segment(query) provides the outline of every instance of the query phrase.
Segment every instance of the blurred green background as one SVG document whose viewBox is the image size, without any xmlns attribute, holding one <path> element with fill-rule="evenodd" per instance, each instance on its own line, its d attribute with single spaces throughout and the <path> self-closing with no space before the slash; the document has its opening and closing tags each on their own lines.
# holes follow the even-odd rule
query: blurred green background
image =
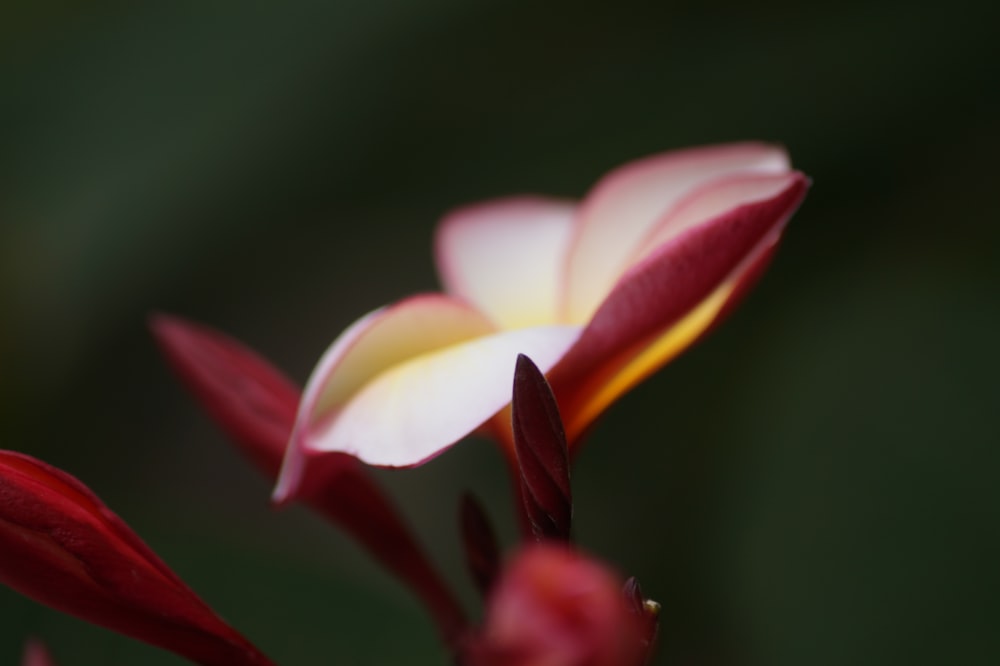
<svg viewBox="0 0 1000 666">
<path fill-rule="evenodd" d="M 589 2 L 307 2 L 128 3 L 102 2 L 5 2 L 0 13 L 0 446 L 41 456 L 87 482 L 223 615 L 283 665 L 445 664 L 446 660 L 416 602 L 339 534 L 304 510 L 271 511 L 267 485 L 224 441 L 164 368 L 144 328 L 147 313 L 160 309 L 205 321 L 248 341 L 302 381 L 328 342 L 356 317 L 383 303 L 436 285 L 429 247 L 436 218 L 456 204 L 523 191 L 578 197 L 610 167 L 662 149 L 742 139 L 781 141 L 815 184 L 767 277 L 729 323 L 615 406 L 595 431 L 574 474 L 579 543 L 635 576 L 664 607 L 659 665 L 1000 664 L 1000 454 L 998 450 L 1000 277 L 996 155 L 1000 149 L 1000 60 L 996 56 L 998 13 L 988 2 Z M 506 480 L 496 451 L 476 440 L 413 472 L 379 474 L 471 605 L 453 525 L 457 495 L 467 487 L 479 492 L 512 540 Z M 45 609 L 0 588 L 0 662 L 16 664 L 24 636 L 43 637 L 61 664 L 179 664 L 180 659 Z"/>
</svg>

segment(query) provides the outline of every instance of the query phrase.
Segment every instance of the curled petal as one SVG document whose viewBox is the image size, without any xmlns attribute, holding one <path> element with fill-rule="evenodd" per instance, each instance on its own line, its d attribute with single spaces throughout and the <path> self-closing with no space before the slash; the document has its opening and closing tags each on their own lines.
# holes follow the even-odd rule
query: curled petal
<svg viewBox="0 0 1000 666">
<path fill-rule="evenodd" d="M 301 479 L 307 454 L 336 451 L 348 453 L 370 464 L 391 467 L 413 466 L 433 457 L 483 423 L 509 402 L 508 378 L 510 366 L 519 352 L 529 353 L 550 368 L 578 337 L 579 327 L 540 327 L 494 333 L 492 324 L 482 315 L 461 303 L 444 297 L 418 296 L 368 315 L 346 331 L 328 350 L 307 384 L 275 497 L 279 502 L 291 496 Z"/>
<path fill-rule="evenodd" d="M 585 321 L 590 318 L 617 280 L 628 267 L 636 251 L 662 218 L 691 192 L 719 179 L 741 173 L 776 174 L 789 170 L 788 156 L 780 147 L 756 143 L 740 143 L 670 152 L 628 164 L 604 177 L 583 202 L 569 253 L 567 272 L 567 290 L 563 313 L 568 321 Z"/>
<path fill-rule="evenodd" d="M 495 327 L 487 318 L 464 303 L 439 295 L 417 295 L 393 305 L 376 310 L 358 320 L 336 339 L 323 355 L 308 381 L 301 400 L 274 496 L 275 501 L 284 502 L 297 493 L 302 481 L 308 456 L 316 451 L 340 451 L 321 435 L 327 431 L 354 396 L 375 378 L 398 365 L 459 343 L 492 333 Z"/>
<path fill-rule="evenodd" d="M 731 303 L 734 295 L 744 293 L 745 275 L 758 272 L 762 258 L 771 251 L 787 221 L 804 197 L 809 182 L 800 172 L 759 180 L 757 190 L 740 181 L 725 181 L 705 190 L 684 204 L 698 210 L 719 210 L 705 200 L 734 202 L 725 193 L 730 188 L 757 193 L 714 217 L 696 224 L 684 222 L 682 230 L 648 254 L 619 281 L 594 316 L 577 343 L 553 370 L 549 378 L 566 419 L 567 435 L 571 442 L 615 399 L 698 339 Z M 683 207 L 674 215 L 687 216 Z"/>
<path fill-rule="evenodd" d="M 575 205 L 565 201 L 532 197 L 518 197 L 488 202 L 456 210 L 447 216 L 438 227 L 435 246 L 438 267 L 446 292 L 466 300 L 488 315 L 502 328 L 516 328 L 556 323 L 566 254 L 572 228 Z"/>
<path fill-rule="evenodd" d="M 774 199 L 804 178 L 798 171 L 778 174 L 740 174 L 718 179 L 710 184 L 692 191 L 678 203 L 670 213 L 661 217 L 648 235 L 639 245 L 630 265 L 636 265 L 670 241 L 688 230 L 740 207 Z"/>
<path fill-rule="evenodd" d="M 436 294 L 413 296 L 394 305 L 374 311 L 351 326 L 328 349 L 308 383 L 303 398 L 303 406 L 309 408 L 307 413 L 300 412 L 297 417 L 300 421 L 307 415 L 310 425 L 324 420 L 350 400 L 363 387 L 380 373 L 425 354 L 492 333 L 496 329 L 487 318 L 464 303 Z"/>
<path fill-rule="evenodd" d="M 574 327 L 539 327 L 498 333 L 427 354 L 384 372 L 367 385 L 324 427 L 319 427 L 310 435 L 312 447 L 318 450 L 346 451 L 371 464 L 386 466 L 410 466 L 427 460 L 471 432 L 507 404 L 510 400 L 507 382 L 512 362 L 520 352 L 530 353 L 550 368 L 574 342 L 580 329 Z"/>
<path fill-rule="evenodd" d="M 530 354 L 542 368 L 550 368 L 575 341 L 580 331 L 579 327 L 551 326 L 500 332 L 445 347 L 397 364 L 375 375 L 341 407 L 326 414 L 324 420 L 309 419 L 311 388 L 322 384 L 336 373 L 323 375 L 324 363 L 309 382 L 276 496 L 280 499 L 291 492 L 302 469 L 305 453 L 337 451 L 351 454 L 370 464 L 391 467 L 413 466 L 432 458 L 477 428 L 510 402 L 509 382 L 510 368 L 519 353 Z M 398 335 L 407 335 L 406 328 L 398 328 Z"/>
<path fill-rule="evenodd" d="M 197 663 L 212 666 L 262 665 L 271 662 L 232 628 L 222 621 L 115 515 L 93 493 L 73 477 L 27 455 L 0 450 L 0 581 L 27 596 L 61 611 L 174 652 Z"/>
</svg>

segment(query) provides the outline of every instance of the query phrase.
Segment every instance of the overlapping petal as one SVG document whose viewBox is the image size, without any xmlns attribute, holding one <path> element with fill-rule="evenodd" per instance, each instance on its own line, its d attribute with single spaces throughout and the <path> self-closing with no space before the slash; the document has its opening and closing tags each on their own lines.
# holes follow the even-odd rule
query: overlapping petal
<svg viewBox="0 0 1000 666">
<path fill-rule="evenodd" d="M 471 206 L 452 212 L 439 225 L 435 243 L 437 263 L 445 291 L 468 301 L 502 327 L 508 329 L 557 323 L 562 289 L 563 269 L 572 232 L 576 206 L 571 202 L 535 197 L 514 197 Z"/>
<path fill-rule="evenodd" d="M 809 180 L 797 172 L 775 176 L 751 176 L 726 179 L 696 192 L 673 212 L 664 217 L 659 228 L 652 231 L 655 240 L 637 250 L 638 262 L 620 279 L 594 315 L 580 339 L 552 371 L 550 380 L 563 412 L 568 436 L 572 442 L 612 401 L 682 351 L 707 330 L 734 295 L 735 286 L 760 257 L 776 243 L 786 223 L 805 195 Z"/>
<path fill-rule="evenodd" d="M 787 155 L 780 147 L 757 143 L 742 143 L 674 151 L 632 162 L 606 175 L 593 189 L 582 204 L 568 255 L 564 315 L 568 321 L 588 321 L 620 276 L 631 265 L 636 250 L 661 219 L 694 190 L 728 176 L 743 173 L 784 173 L 790 168 Z"/>
<path fill-rule="evenodd" d="M 0 582 L 48 606 L 171 651 L 205 666 L 268 665 L 269 660 L 207 607 L 116 515 L 79 481 L 65 473 L 31 457 L 11 451 L 0 451 Z"/>
</svg>

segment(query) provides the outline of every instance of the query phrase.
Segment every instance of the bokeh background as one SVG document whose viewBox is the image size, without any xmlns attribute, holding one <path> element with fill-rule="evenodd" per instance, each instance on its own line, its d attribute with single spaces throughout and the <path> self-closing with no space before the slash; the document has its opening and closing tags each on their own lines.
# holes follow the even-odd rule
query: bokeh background
<svg viewBox="0 0 1000 666">
<path fill-rule="evenodd" d="M 146 314 L 161 309 L 207 322 L 248 341 L 301 381 L 331 339 L 364 311 L 436 284 L 429 247 L 435 220 L 461 202 L 526 191 L 578 197 L 607 169 L 667 148 L 751 138 L 782 142 L 815 183 L 766 279 L 729 323 L 616 405 L 598 426 L 575 471 L 579 543 L 639 578 L 664 609 L 658 665 L 1000 664 L 1000 436 L 997 166 L 1000 138 L 996 9 L 975 0 L 800 3 L 783 0 L 633 3 L 405 0 L 178 3 L 13 2 L 0 8 L 0 446 L 32 453 L 74 473 L 98 492 L 214 607 L 282 664 L 445 664 L 445 658 L 416 602 L 342 536 L 304 510 L 270 510 L 267 485 L 223 440 L 162 365 L 146 331 Z M 456 497 L 466 487 L 483 496 L 509 543 L 514 533 L 501 459 L 487 443 L 473 440 L 415 472 L 378 473 L 472 606 L 454 531 Z M 14 664 L 28 634 L 47 640 L 61 664 L 179 664 L 175 657 L 43 608 L 0 588 L 0 662 Z"/>
</svg>

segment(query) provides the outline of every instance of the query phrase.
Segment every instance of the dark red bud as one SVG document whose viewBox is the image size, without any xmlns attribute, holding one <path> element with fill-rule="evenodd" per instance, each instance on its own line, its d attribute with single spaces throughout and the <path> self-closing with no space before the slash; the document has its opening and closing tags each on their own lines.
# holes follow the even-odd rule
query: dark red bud
<svg viewBox="0 0 1000 666">
<path fill-rule="evenodd" d="M 568 540 L 571 532 L 572 505 L 567 444 L 555 398 L 543 374 L 527 356 L 519 355 L 515 369 L 512 406 L 512 429 L 520 474 L 523 504 L 533 532 L 538 539 Z"/>
</svg>

